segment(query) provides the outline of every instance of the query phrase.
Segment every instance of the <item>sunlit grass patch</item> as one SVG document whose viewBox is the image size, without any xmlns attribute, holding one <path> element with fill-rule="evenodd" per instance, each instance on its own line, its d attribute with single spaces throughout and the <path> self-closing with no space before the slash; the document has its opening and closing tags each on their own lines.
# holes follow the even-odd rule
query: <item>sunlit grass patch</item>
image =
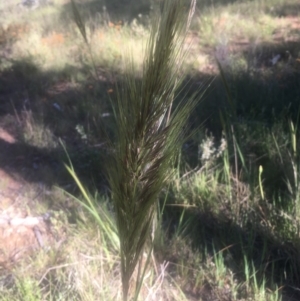
<svg viewBox="0 0 300 301">
<path fill-rule="evenodd" d="M 74 58 L 70 60 L 70 49 L 66 46 L 67 34 L 53 31 L 48 34 L 44 35 L 41 29 L 36 28 L 31 31 L 28 35 L 23 37 L 17 41 L 14 45 L 13 50 L 13 54 L 14 58 L 20 59 L 30 57 L 33 62 L 37 65 L 41 66 L 44 70 L 54 69 L 55 70 L 62 70 L 68 62 L 69 63 L 74 62 Z"/>
<path fill-rule="evenodd" d="M 238 42 L 240 41 L 249 42 L 268 41 L 272 39 L 272 35 L 277 26 L 277 19 L 270 16 L 262 14 L 258 15 L 245 15 L 235 12 L 229 13 L 231 12 L 223 10 L 219 12 L 211 11 L 202 15 L 199 19 L 199 27 L 201 38 L 202 36 L 201 44 L 205 45 L 214 46 L 221 44 L 232 42 Z"/>
<path fill-rule="evenodd" d="M 135 34 L 135 32 L 129 25 L 125 25 L 119 28 L 106 26 L 100 27 L 95 31 L 91 37 L 91 48 L 95 56 L 95 60 L 97 64 L 104 66 L 108 66 L 113 69 L 122 73 L 125 67 L 123 62 L 132 58 L 134 63 L 138 66 L 141 66 L 143 61 L 145 45 L 146 39 L 148 35 L 148 31 L 145 28 L 143 34 Z"/>
<path fill-rule="evenodd" d="M 32 112 L 26 110 L 23 114 L 21 123 L 22 123 L 22 129 L 21 138 L 23 143 L 43 149 L 43 148 L 47 148 L 49 150 L 54 149 L 58 147 L 58 142 L 52 131 L 41 122 L 33 119 Z"/>
<path fill-rule="evenodd" d="M 12 54 L 15 59 L 20 59 L 30 57 L 34 63 L 38 65 L 44 70 L 62 70 L 68 65 L 80 66 L 82 63 L 86 64 L 90 64 L 90 58 L 87 50 L 81 39 L 76 31 L 63 29 L 62 31 L 50 30 L 46 33 L 37 25 L 31 25 L 31 30 L 26 34 L 22 35 L 14 44 Z M 132 56 L 136 64 L 140 66 L 142 62 L 145 42 L 145 38 L 148 34 L 146 29 L 144 35 L 136 34 L 130 26 L 126 25 L 119 28 L 104 26 L 100 26 L 92 32 L 88 31 L 89 41 L 93 50 L 94 58 L 97 65 L 119 72 L 123 72 L 124 67 L 122 61 L 125 56 Z"/>
<path fill-rule="evenodd" d="M 256 44 L 260 42 L 272 42 L 273 33 L 281 29 L 289 32 L 288 28 L 282 19 L 275 15 L 268 13 L 275 4 L 272 1 L 263 5 L 247 4 L 234 4 L 223 6 L 218 5 L 211 7 L 205 7 L 199 16 L 195 17 L 192 23 L 193 31 L 201 38 L 191 42 L 194 50 L 187 59 L 184 65 L 187 72 L 192 69 L 201 70 L 209 61 L 209 57 L 202 52 L 203 46 L 230 47 L 230 43 L 245 43 Z M 89 58 L 76 29 L 72 26 L 73 22 L 69 13 L 63 21 L 58 7 L 64 4 L 60 2 L 52 6 L 43 7 L 32 11 L 26 11 L 16 23 L 25 22 L 30 18 L 29 30 L 21 34 L 17 33 L 17 40 L 13 47 L 12 56 L 19 57 L 32 56 L 44 70 L 54 69 L 61 70 L 67 65 L 79 66 L 82 62 L 89 64 Z M 109 11 L 104 13 L 102 9 L 97 16 L 86 17 L 87 31 L 87 36 L 93 49 L 96 64 L 122 72 L 122 58 L 130 48 L 130 54 L 137 65 L 141 66 L 144 50 L 144 42 L 149 34 L 148 25 L 149 21 L 147 16 L 142 16 L 127 23 L 122 20 L 112 22 L 109 17 Z M 6 26 L 17 21 L 10 20 Z"/>
</svg>

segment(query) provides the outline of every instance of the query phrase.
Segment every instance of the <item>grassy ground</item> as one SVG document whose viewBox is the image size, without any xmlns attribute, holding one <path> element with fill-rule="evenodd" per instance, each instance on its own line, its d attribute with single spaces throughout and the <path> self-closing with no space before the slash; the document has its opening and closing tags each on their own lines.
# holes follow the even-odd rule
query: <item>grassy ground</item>
<svg viewBox="0 0 300 301">
<path fill-rule="evenodd" d="M 299 84 L 300 60 L 300 6 L 296 0 L 268 0 L 264 1 L 199 1 L 186 43 L 190 50 L 182 71 L 186 79 L 178 98 L 191 95 L 200 89 L 207 91 L 189 121 L 192 128 L 200 127 L 182 147 L 181 155 L 173 169 L 174 175 L 161 194 L 160 209 L 164 208 L 161 220 L 158 224 L 154 256 L 142 288 L 141 300 L 298 300 L 300 287 L 299 236 L 300 185 L 299 136 L 298 122 L 300 88 Z M 125 70 L 124 60 L 131 56 L 137 67 L 136 79 L 140 81 L 143 52 L 149 32 L 149 24 L 153 11 L 148 1 L 78 1 L 78 8 L 83 16 L 96 67 L 96 75 L 90 59 L 90 55 L 73 21 L 70 2 L 57 0 L 51 4 L 34 8 L 26 8 L 14 1 L 0 1 L 0 119 L 1 217 L 9 212 L 10 216 L 39 216 L 47 212 L 52 216 L 41 233 L 44 239 L 44 246 L 34 245 L 31 227 L 22 230 L 0 224 L 2 237 L 0 241 L 0 276 L 1 300 L 121 300 L 121 288 L 117 240 L 113 234 L 114 224 L 107 223 L 99 228 L 86 209 L 71 196 L 82 199 L 80 191 L 62 163 L 68 161 L 59 140 L 65 144 L 74 168 L 96 204 L 101 218 L 108 217 L 113 222 L 113 212 L 103 168 L 107 153 L 103 125 L 109 133 L 114 132 L 109 99 L 114 97 Z M 19 231 L 14 247 L 9 247 L 7 238 Z M 221 77 L 215 58 L 219 60 L 223 74 Z M 25 252 L 26 240 L 33 245 Z"/>
</svg>

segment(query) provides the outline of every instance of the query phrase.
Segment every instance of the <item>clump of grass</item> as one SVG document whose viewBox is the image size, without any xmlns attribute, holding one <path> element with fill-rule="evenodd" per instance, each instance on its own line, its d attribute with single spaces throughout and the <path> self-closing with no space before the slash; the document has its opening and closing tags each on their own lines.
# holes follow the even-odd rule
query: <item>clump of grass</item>
<svg viewBox="0 0 300 301">
<path fill-rule="evenodd" d="M 43 124 L 34 119 L 32 111 L 27 110 L 23 112 L 21 117 L 20 124 L 23 128 L 22 137 L 23 142 L 32 146 L 40 148 L 54 149 L 58 147 L 58 142 L 51 130 Z"/>
<path fill-rule="evenodd" d="M 131 294 L 137 298 L 143 277 L 143 273 L 137 275 L 136 288 L 133 295 L 130 291 L 130 282 L 137 265 L 140 272 L 141 256 L 146 249 L 146 244 L 149 240 L 156 203 L 160 192 L 169 176 L 170 167 L 175 158 L 182 139 L 183 130 L 188 117 L 195 104 L 194 99 L 184 100 L 178 108 L 172 110 L 173 100 L 181 82 L 178 76 L 178 71 L 183 61 L 182 45 L 186 31 L 186 22 L 190 23 L 190 20 L 195 2 L 194 0 L 187 19 L 182 12 L 184 11 L 183 1 L 166 1 L 163 7 L 161 18 L 154 23 L 147 47 L 141 83 L 137 82 L 134 77 L 134 68 L 129 64 L 129 72 L 126 78 L 126 83 L 119 91 L 116 102 L 112 102 L 116 125 L 116 142 L 114 146 L 114 153 L 108 167 L 108 178 L 115 207 L 117 224 L 120 241 L 121 270 L 124 301 Z"/>
<path fill-rule="evenodd" d="M 183 44 L 195 7 L 195 1 L 193 1 L 187 16 L 185 16 L 184 3 L 180 0 L 174 1 L 166 1 L 162 7 L 161 17 L 153 22 L 151 34 L 146 49 L 141 82 L 136 81 L 135 70 L 132 60 L 126 67 L 125 83 L 119 88 L 116 102 L 112 101 L 116 130 L 115 135 L 116 141 L 112 144 L 113 152 L 107 170 L 109 183 L 115 208 L 117 226 L 120 243 L 121 275 L 124 301 L 130 296 L 137 300 L 152 249 L 147 249 L 146 245 L 150 238 L 153 219 L 158 197 L 169 176 L 170 167 L 176 157 L 183 138 L 183 131 L 188 117 L 196 103 L 194 98 L 182 101 L 178 108 L 172 109 L 173 102 L 181 83 L 178 73 L 184 59 Z M 73 1 L 72 3 L 76 24 L 88 46 L 88 41 L 85 27 Z M 137 267 L 136 287 L 132 289 L 131 280 Z M 145 263 L 142 258 L 144 251 L 148 255 Z M 93 61 L 93 55 L 90 49 L 91 58 Z"/>
<path fill-rule="evenodd" d="M 201 44 L 216 46 L 222 44 L 229 44 L 233 41 L 237 40 L 248 41 L 251 43 L 256 43 L 261 40 L 266 41 L 270 41 L 275 30 L 278 26 L 278 19 L 274 16 L 269 15 L 274 3 L 270 3 L 263 7 L 259 4 L 257 5 L 246 3 L 229 3 L 227 4 L 219 4 L 208 6 L 201 11 L 201 18 L 198 19 L 198 24 L 202 39 L 201 40 Z"/>
</svg>

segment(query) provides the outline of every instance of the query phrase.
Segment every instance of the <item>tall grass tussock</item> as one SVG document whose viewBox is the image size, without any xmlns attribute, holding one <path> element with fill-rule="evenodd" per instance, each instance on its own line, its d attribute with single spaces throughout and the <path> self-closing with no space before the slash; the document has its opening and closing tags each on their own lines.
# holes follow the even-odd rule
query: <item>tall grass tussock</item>
<svg viewBox="0 0 300 301">
<path fill-rule="evenodd" d="M 170 167 L 178 153 L 183 137 L 183 130 L 189 115 L 195 104 L 195 99 L 187 100 L 172 112 L 172 106 L 176 92 L 181 82 L 178 72 L 183 59 L 182 46 L 184 35 L 187 29 L 186 25 L 190 20 L 195 2 L 194 0 L 187 20 L 184 14 L 183 1 L 165 1 L 163 8 L 161 18 L 153 23 L 152 30 L 146 52 L 142 79 L 140 83 L 134 79 L 134 68 L 127 74 L 125 83 L 119 91 L 116 103 L 113 103 L 116 125 L 116 141 L 113 157 L 108 167 L 108 177 L 115 207 L 117 224 L 120 241 L 121 269 L 124 301 L 126 301 L 129 294 L 131 276 L 136 268 L 144 270 L 141 259 L 144 251 L 151 253 L 151 249 L 146 244 L 149 239 L 157 200 L 160 192 L 165 184 L 170 172 Z M 136 300 L 143 277 L 143 273 L 135 280 L 137 285 L 134 294 Z"/>
<path fill-rule="evenodd" d="M 126 73 L 124 82 L 118 89 L 117 97 L 111 101 L 115 120 L 115 136 L 112 145 L 112 153 L 107 168 L 108 180 L 114 204 L 115 214 L 120 244 L 121 273 L 123 292 L 123 300 L 127 301 L 129 296 L 134 296 L 134 300 L 137 300 L 143 279 L 152 251 L 151 232 L 153 220 L 159 195 L 170 175 L 171 167 L 175 160 L 184 139 L 186 122 L 196 103 L 196 98 L 183 99 L 177 107 L 173 107 L 174 100 L 182 82 L 179 72 L 186 54 L 183 50 L 183 43 L 195 9 L 196 1 L 192 1 L 189 10 L 187 11 L 182 0 L 168 0 L 163 3 L 160 16 L 153 20 L 150 37 L 146 47 L 141 81 L 136 80 L 136 72 L 132 60 L 126 63 Z M 87 44 L 88 43 L 83 23 L 74 3 L 73 7 L 76 23 Z M 131 279 L 136 268 L 138 273 L 134 280 L 136 285 L 134 289 Z M 144 252 L 148 253 L 146 262 L 142 261 Z"/>
</svg>

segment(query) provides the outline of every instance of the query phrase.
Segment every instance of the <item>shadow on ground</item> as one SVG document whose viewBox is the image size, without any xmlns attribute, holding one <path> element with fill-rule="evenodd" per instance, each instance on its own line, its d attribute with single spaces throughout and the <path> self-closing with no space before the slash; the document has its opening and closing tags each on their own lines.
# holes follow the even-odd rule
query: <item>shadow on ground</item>
<svg viewBox="0 0 300 301">
<path fill-rule="evenodd" d="M 300 4 L 296 4 L 284 4 L 274 8 L 271 12 L 271 14 L 280 17 L 288 17 L 286 16 L 293 17 L 297 17 L 299 16 L 300 8 Z"/>
<path fill-rule="evenodd" d="M 76 72 L 84 73 L 83 70 L 74 70 L 67 67 L 62 73 L 52 72 L 41 72 L 38 67 L 28 60 L 12 61 L 12 67 L 0 74 L 0 127 L 14 138 L 15 142 L 0 141 L 2 150 L 0 157 L 1 167 L 8 172 L 17 172 L 28 181 L 41 181 L 49 185 L 58 184 L 62 181 L 65 182 L 67 176 L 62 165 L 62 161 L 67 162 L 67 158 L 60 144 L 60 140 L 66 144 L 68 153 L 77 171 L 82 175 L 90 176 L 94 175 L 94 182 L 99 189 L 99 182 L 102 178 L 102 165 L 103 159 L 100 154 L 106 152 L 103 142 L 103 131 L 98 127 L 101 122 L 105 122 L 105 126 L 109 127 L 111 117 L 107 111 L 108 95 L 107 90 L 111 88 L 112 84 L 106 77 L 106 73 L 102 75 L 102 81 L 92 83 L 87 79 L 90 74 L 86 73 L 86 79 L 84 83 L 71 84 L 70 75 Z"/>
<path fill-rule="evenodd" d="M 118 76 L 112 76 L 110 71 L 99 67 L 100 80 L 95 81 L 90 75 L 90 71 L 85 68 L 78 69 L 68 65 L 61 72 L 53 71 L 42 72 L 30 59 L 24 60 L 10 60 L 11 67 L 0 73 L 0 108 L 1 126 L 18 140 L 17 144 L 6 145 L 6 154 L 2 154 L 2 162 L 9 162 L 8 158 L 15 164 L 14 157 L 19 157 L 23 147 L 27 165 L 32 165 L 35 157 L 45 158 L 52 157 L 58 160 L 60 151 L 49 151 L 44 147 L 49 142 L 42 140 L 53 139 L 57 142 L 59 138 L 66 142 L 75 161 L 87 160 L 91 163 L 79 163 L 83 172 L 89 174 L 98 173 L 97 167 L 102 166 L 91 159 L 99 152 L 99 147 L 104 141 L 103 132 L 98 124 L 105 125 L 108 129 L 112 129 L 111 111 L 108 104 L 110 96 L 114 96 L 113 88 L 117 81 Z M 199 104 L 191 119 L 192 127 L 200 125 L 217 137 L 221 137 L 223 129 L 219 114 L 232 114 L 236 117 L 230 121 L 237 123 L 242 121 L 250 125 L 259 123 L 264 127 L 271 128 L 273 123 L 280 119 L 286 119 L 291 118 L 296 122 L 299 111 L 300 77 L 300 63 L 298 57 L 300 50 L 300 41 L 283 41 L 279 40 L 272 44 L 264 44 L 258 45 L 254 48 L 242 48 L 244 60 L 242 69 L 235 55 L 241 50 L 237 44 L 224 50 L 228 55 L 219 59 L 224 70 L 226 79 L 234 105 L 234 112 L 228 113 L 229 107 L 228 97 L 221 78 L 217 76 L 211 81 L 212 75 L 195 71 L 185 79 L 186 89 L 178 96 L 189 95 L 210 83 L 203 99 Z M 28 170 L 24 171 L 21 162 L 18 171 L 28 178 Z M 30 129 L 32 121 L 38 122 L 40 128 Z M 281 56 L 276 64 L 272 64 L 272 58 L 276 55 Z M 48 128 L 54 137 L 48 137 L 43 134 Z M 37 179 L 42 180 L 37 172 Z M 34 181 L 34 176 L 29 177 Z M 36 137 L 36 132 L 40 132 Z"/>
<path fill-rule="evenodd" d="M 85 3 L 77 3 L 77 7 L 84 20 L 88 20 L 89 19 L 107 22 L 109 21 L 113 22 L 117 22 L 121 21 L 126 23 L 130 23 L 135 19 L 142 21 L 143 20 L 142 16 L 147 16 L 153 12 L 162 1 L 160 0 L 142 0 L 138 1 L 132 0 L 101 0 L 97 1 L 92 1 Z M 284 17 L 297 17 L 300 11 L 300 6 L 292 0 L 292 2 L 274 6 L 269 10 L 265 12 L 273 16 Z M 197 14 L 208 8 L 216 8 L 220 6 L 226 6 L 240 2 L 237 0 L 197 0 Z M 63 6 L 61 13 L 61 19 L 72 18 L 72 11 L 71 4 L 69 2 Z M 264 4 L 258 4 L 262 7 L 260 8 L 265 10 Z M 251 3 L 253 1 L 249 0 L 244 2 L 247 6 L 247 2 Z M 186 0 L 187 5 L 190 5 L 190 0 Z"/>
<path fill-rule="evenodd" d="M 98 1 L 92 1 L 85 3 L 76 3 L 76 6 L 82 17 L 85 21 L 90 20 L 88 19 L 101 23 L 116 22 L 131 23 L 135 19 L 141 19 L 141 16 L 149 15 L 151 11 L 151 5 L 150 1 L 146 0 L 137 1 L 133 0 L 102 0 Z M 61 20 L 73 19 L 72 7 L 71 3 L 67 3 L 62 6 L 61 13 Z"/>
<path fill-rule="evenodd" d="M 254 219 L 250 220 L 246 225 L 240 226 L 232 220 L 216 215 L 209 211 L 186 210 L 184 219 L 181 218 L 182 212 L 180 209 L 166 209 L 166 220 L 168 227 L 167 229 L 177 229 L 179 219 L 182 225 L 186 225 L 182 234 L 187 240 L 192 242 L 192 248 L 196 251 L 201 252 L 203 261 L 209 257 L 213 259 L 216 254 L 222 254 L 225 266 L 229 268 L 237 278 L 239 283 L 243 283 L 246 281 L 245 270 L 245 258 L 251 264 L 250 269 L 255 268 L 255 274 L 259 287 L 262 283 L 264 277 L 266 281 L 265 287 L 275 292 L 279 287 L 285 301 L 298 301 L 300 296 L 298 288 L 300 275 L 299 272 L 300 265 L 299 256 L 299 250 L 291 243 L 275 237 L 266 229 Z M 203 289 L 203 285 L 197 288 L 197 284 L 189 284 L 185 290 L 186 294 L 198 299 L 206 297 Z M 171 255 L 167 252 L 166 258 L 170 263 L 170 269 L 172 270 L 174 264 L 178 264 Z M 191 264 L 190 259 L 187 255 L 186 260 L 187 265 Z M 178 250 L 178 255 L 185 252 L 182 246 L 182 250 Z M 225 283 L 226 281 L 225 276 L 220 275 Z M 169 231 L 170 237 L 172 237 L 172 231 Z M 211 284 L 207 283 L 208 289 Z M 250 273 L 254 273 L 253 269 Z"/>
</svg>

